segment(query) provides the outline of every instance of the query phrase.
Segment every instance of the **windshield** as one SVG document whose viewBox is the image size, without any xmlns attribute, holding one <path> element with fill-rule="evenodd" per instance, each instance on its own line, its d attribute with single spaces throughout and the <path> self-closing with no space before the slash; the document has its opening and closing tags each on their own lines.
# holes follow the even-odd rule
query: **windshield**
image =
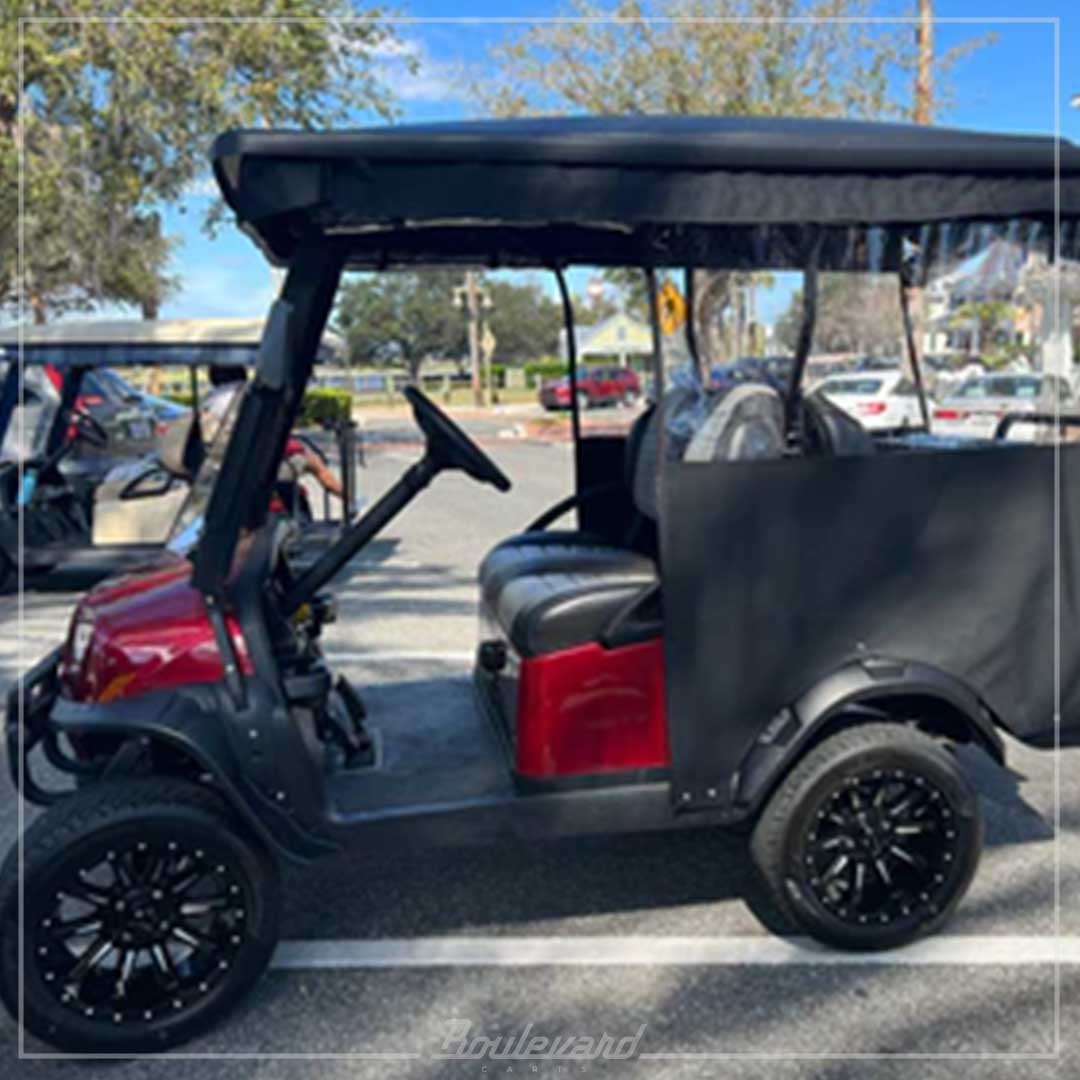
<svg viewBox="0 0 1080 1080">
<path fill-rule="evenodd" d="M 200 421 L 210 420 L 203 427 L 203 436 L 206 441 L 206 454 L 192 483 L 187 497 L 175 520 L 167 542 L 167 547 L 177 553 L 186 554 L 191 551 L 201 534 L 209 502 L 223 464 L 227 447 L 244 397 L 242 384 L 234 384 L 228 397 L 222 393 L 215 406 L 216 415 L 207 416 L 211 400 L 200 413 Z"/>
<path fill-rule="evenodd" d="M 59 395 L 42 368 L 26 366 L 24 370 L 21 405 L 15 405 L 3 434 L 0 461 L 25 461 L 44 455 L 50 429 L 59 406 Z M 0 382 L 17 377 L 17 370 L 10 369 L 5 363 Z"/>
<path fill-rule="evenodd" d="M 959 388 L 955 397 L 966 399 L 1001 398 L 1005 397 L 1026 398 L 1037 398 L 1043 389 L 1043 380 L 1037 376 L 994 376 L 970 381 Z"/>
<path fill-rule="evenodd" d="M 882 388 L 882 379 L 872 379 L 828 380 L 820 387 L 821 392 L 830 395 L 876 395 Z"/>
</svg>

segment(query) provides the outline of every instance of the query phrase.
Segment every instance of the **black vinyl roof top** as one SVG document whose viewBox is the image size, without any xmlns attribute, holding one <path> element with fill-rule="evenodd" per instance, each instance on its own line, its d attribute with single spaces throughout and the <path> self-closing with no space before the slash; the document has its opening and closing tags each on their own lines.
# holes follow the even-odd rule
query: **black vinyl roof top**
<svg viewBox="0 0 1080 1080">
<path fill-rule="evenodd" d="M 996 221 L 1017 217 L 1052 218 L 1055 208 L 1055 139 L 1043 136 L 1001 135 L 909 125 L 814 119 L 649 116 L 514 119 L 381 127 L 340 132 L 232 131 L 217 138 L 212 159 L 225 199 L 273 262 L 288 261 L 301 236 L 312 231 L 343 235 L 353 266 L 448 260 L 534 265 L 562 262 L 684 261 L 692 254 L 700 266 L 721 260 L 709 232 L 760 226 L 890 227 L 945 221 Z M 1065 217 L 1080 216 L 1080 148 L 1060 141 L 1060 208 Z M 674 252 L 658 246 L 657 230 L 676 231 Z"/>
</svg>

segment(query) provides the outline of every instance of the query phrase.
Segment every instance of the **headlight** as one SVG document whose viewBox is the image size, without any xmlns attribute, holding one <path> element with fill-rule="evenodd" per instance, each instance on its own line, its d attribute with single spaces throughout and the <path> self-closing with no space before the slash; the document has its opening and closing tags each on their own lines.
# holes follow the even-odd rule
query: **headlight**
<svg viewBox="0 0 1080 1080">
<path fill-rule="evenodd" d="M 76 624 L 73 631 L 71 641 L 71 660 L 77 665 L 81 664 L 87 652 L 93 636 L 93 621 L 80 619 Z"/>
</svg>

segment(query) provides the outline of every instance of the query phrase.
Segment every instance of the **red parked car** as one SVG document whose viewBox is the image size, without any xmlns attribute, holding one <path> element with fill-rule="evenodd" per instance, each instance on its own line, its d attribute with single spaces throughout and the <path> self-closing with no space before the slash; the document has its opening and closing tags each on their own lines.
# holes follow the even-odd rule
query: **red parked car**
<svg viewBox="0 0 1080 1080">
<path fill-rule="evenodd" d="M 583 409 L 598 405 L 626 404 L 631 406 L 642 394 L 639 376 L 633 370 L 617 366 L 603 366 L 578 369 L 577 388 L 579 409 Z M 547 410 L 570 408 L 571 392 L 569 376 L 543 383 L 540 392 L 540 402 Z"/>
</svg>

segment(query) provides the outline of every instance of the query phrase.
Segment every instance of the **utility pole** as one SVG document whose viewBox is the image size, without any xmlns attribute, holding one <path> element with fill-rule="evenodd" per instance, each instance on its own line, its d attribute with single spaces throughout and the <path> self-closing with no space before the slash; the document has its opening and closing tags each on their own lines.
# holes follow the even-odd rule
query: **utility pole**
<svg viewBox="0 0 1080 1080">
<path fill-rule="evenodd" d="M 932 122 L 934 109 L 933 72 L 934 47 L 933 10 L 932 0 L 918 0 L 918 21 L 916 29 L 917 57 L 917 69 L 915 87 L 914 119 L 916 124 L 927 125 Z"/>
<path fill-rule="evenodd" d="M 458 307 L 464 307 L 468 320 L 468 339 L 470 359 L 471 387 L 475 406 L 482 407 L 485 403 L 485 398 L 482 375 L 482 316 L 484 311 L 492 307 L 491 295 L 479 286 L 476 271 L 466 270 L 464 285 L 454 290 L 454 304 Z"/>
<path fill-rule="evenodd" d="M 471 383 L 474 405 L 479 407 L 483 405 L 483 395 L 481 374 L 480 309 L 479 291 L 476 282 L 476 273 L 470 269 L 465 275 L 465 284 L 468 319 L 468 335 L 471 369 Z"/>
<path fill-rule="evenodd" d="M 917 67 L 914 91 L 914 122 L 921 125 L 932 124 L 934 107 L 933 71 L 934 55 L 933 0 L 918 0 L 918 22 L 916 28 Z M 917 285 L 906 286 L 902 281 L 901 290 L 905 298 L 904 317 L 910 332 L 908 347 L 904 352 L 903 370 L 910 379 L 916 379 L 915 364 L 921 364 L 921 357 L 925 349 L 926 325 L 926 309 L 924 289 Z"/>
</svg>

